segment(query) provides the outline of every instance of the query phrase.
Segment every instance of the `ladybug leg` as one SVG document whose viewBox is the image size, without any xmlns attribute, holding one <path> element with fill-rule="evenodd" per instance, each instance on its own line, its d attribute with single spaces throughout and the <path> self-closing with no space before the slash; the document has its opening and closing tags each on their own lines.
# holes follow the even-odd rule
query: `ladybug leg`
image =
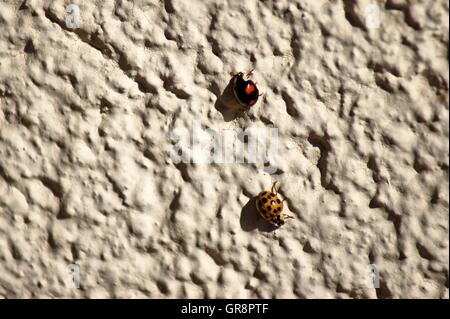
<svg viewBox="0 0 450 319">
<path fill-rule="evenodd" d="M 295 219 L 295 217 L 291 215 L 287 214 L 283 214 L 283 218 L 286 219 Z"/>
<path fill-rule="evenodd" d="M 260 93 L 259 92 L 258 97 L 259 97 L 265 94 L 264 92 Z M 254 83 L 256 87 L 257 83 L 257 82 L 255 81 Z"/>
</svg>

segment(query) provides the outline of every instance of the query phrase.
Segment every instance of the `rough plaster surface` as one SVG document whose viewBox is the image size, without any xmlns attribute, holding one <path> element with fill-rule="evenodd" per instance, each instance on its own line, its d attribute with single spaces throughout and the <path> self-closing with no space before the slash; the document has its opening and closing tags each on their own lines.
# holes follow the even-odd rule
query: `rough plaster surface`
<svg viewBox="0 0 450 319">
<path fill-rule="evenodd" d="M 376 298 L 448 298 L 449 233 L 448 62 L 448 1 L 378 0 L 381 16 L 379 28 L 368 28 L 364 9 L 370 1 L 202 1 L 198 0 L 72 1 L 80 6 L 81 28 L 72 31 L 65 25 L 65 8 L 70 1 L 0 1 L 0 297 L 137 297 Z M 279 157 L 276 174 L 269 175 L 256 164 L 175 164 L 169 156 L 175 142 L 169 137 L 175 127 L 190 127 L 194 119 L 207 128 L 221 129 L 254 127 L 278 128 Z M 216 104 L 232 73 L 254 68 L 259 88 L 265 93 L 251 112 L 230 118 Z M 252 198 L 276 180 L 281 182 L 280 193 L 287 198 L 287 209 L 296 219 L 273 231 L 255 214 Z M 80 289 L 66 288 L 69 263 L 80 266 Z M 375 264 L 380 274 L 380 289 L 367 285 L 368 265 Z"/>
</svg>

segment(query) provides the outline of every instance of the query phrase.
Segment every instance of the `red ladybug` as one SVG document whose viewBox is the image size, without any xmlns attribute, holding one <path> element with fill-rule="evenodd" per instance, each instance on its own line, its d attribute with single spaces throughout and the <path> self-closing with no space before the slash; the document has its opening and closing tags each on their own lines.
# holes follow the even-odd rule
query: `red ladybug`
<svg viewBox="0 0 450 319">
<path fill-rule="evenodd" d="M 256 85 L 253 81 L 249 79 L 253 73 L 253 69 L 245 74 L 241 72 L 237 73 L 232 79 L 232 86 L 234 95 L 240 105 L 247 108 L 253 106 L 257 102 L 259 95 L 260 97 L 259 91 Z"/>
</svg>

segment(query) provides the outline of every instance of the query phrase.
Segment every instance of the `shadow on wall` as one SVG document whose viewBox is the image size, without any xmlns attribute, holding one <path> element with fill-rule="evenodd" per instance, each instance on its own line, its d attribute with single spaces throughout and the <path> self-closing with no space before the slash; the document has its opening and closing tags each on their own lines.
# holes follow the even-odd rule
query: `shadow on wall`
<svg viewBox="0 0 450 319">
<path fill-rule="evenodd" d="M 264 219 L 257 210 L 255 203 L 256 197 L 252 197 L 242 209 L 240 219 L 240 224 L 242 229 L 247 232 L 257 229 L 263 232 L 271 232 L 277 229 L 277 227 L 273 225 Z"/>
<path fill-rule="evenodd" d="M 238 116 L 239 112 L 232 107 L 234 95 L 233 96 L 231 81 L 230 81 L 225 89 L 222 93 L 218 98 L 214 106 L 222 115 L 225 121 L 228 122 L 233 120 Z"/>
</svg>

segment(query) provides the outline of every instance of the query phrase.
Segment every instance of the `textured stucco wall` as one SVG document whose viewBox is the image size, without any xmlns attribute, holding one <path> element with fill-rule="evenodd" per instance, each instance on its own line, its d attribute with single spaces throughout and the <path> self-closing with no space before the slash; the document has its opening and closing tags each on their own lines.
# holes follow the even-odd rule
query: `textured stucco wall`
<svg viewBox="0 0 450 319">
<path fill-rule="evenodd" d="M 80 7 L 80 28 L 73 30 L 67 27 L 65 9 L 71 1 L 21 1 L 0 1 L 0 297 L 245 297 L 270 298 L 448 298 L 449 231 L 448 138 L 448 1 L 393 1 L 204 1 L 198 0 L 72 1 Z M 262 163 L 174 163 L 170 155 L 175 143 L 171 136 L 176 128 L 192 129 L 194 120 L 215 131 L 254 127 L 278 129 L 278 159 L 273 175 L 262 170 Z M 251 112 L 231 117 L 219 106 L 218 99 L 234 72 L 243 71 L 256 67 L 254 78 L 264 94 Z M 286 209 L 297 218 L 275 231 L 256 215 L 252 198 L 277 180 L 281 183 L 280 193 L 287 198 Z M 66 287 L 69 264 L 79 265 L 80 289 Z M 368 285 L 368 273 L 371 263 L 379 270 L 379 290 Z"/>
</svg>

